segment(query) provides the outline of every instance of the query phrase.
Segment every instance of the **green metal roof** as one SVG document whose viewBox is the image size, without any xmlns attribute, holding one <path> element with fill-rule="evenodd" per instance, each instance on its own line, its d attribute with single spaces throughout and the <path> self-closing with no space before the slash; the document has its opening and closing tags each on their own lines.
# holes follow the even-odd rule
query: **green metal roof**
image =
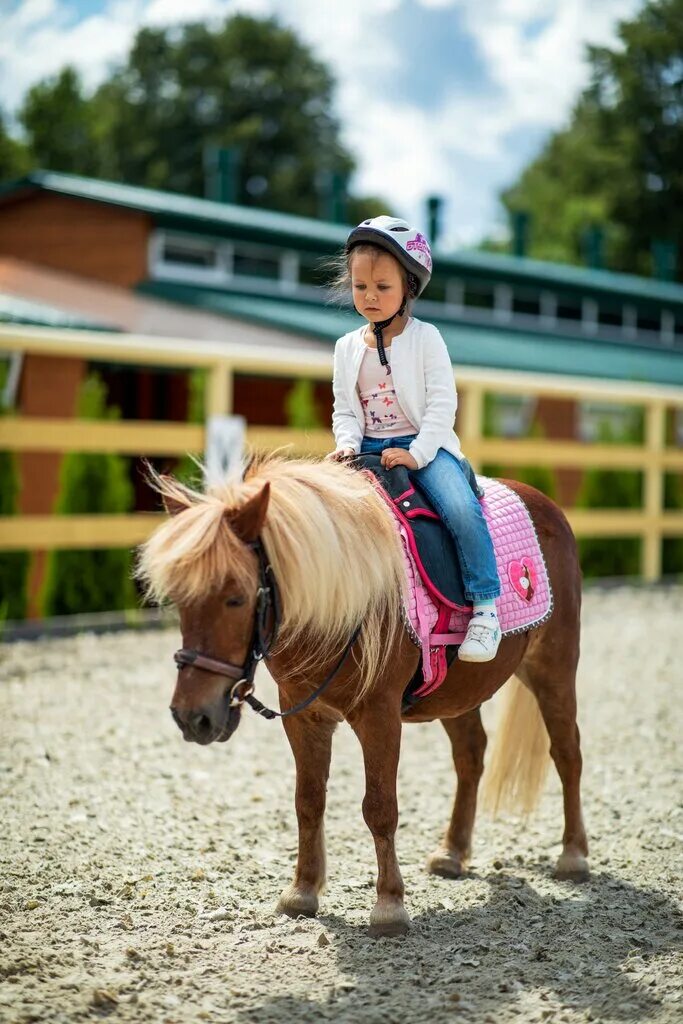
<svg viewBox="0 0 683 1024">
<path fill-rule="evenodd" d="M 592 339 L 566 338 L 555 335 L 526 332 L 498 327 L 482 327 L 435 320 L 446 342 L 452 362 L 461 365 L 537 372 L 683 386 L 683 353 Z M 360 324 L 360 318 L 354 313 L 334 307 L 283 299 L 275 299 L 153 282 L 148 282 L 139 289 L 144 292 L 230 316 L 331 342 Z"/>
<path fill-rule="evenodd" d="M 344 225 L 253 207 L 222 203 L 185 195 L 49 171 L 36 171 L 0 189 L 0 203 L 39 190 L 145 212 L 161 224 L 199 233 L 258 238 L 276 244 L 293 245 L 316 251 L 330 251 L 343 244 L 349 229 Z M 548 262 L 477 250 L 461 250 L 454 253 L 437 250 L 435 254 L 435 270 L 442 275 L 452 274 L 470 278 L 501 280 L 581 294 L 609 295 L 647 303 L 683 307 L 683 285 L 651 278 Z"/>
<path fill-rule="evenodd" d="M 46 171 L 36 171 L 0 190 L 0 203 L 17 194 L 40 190 L 140 211 L 169 223 L 182 224 L 199 232 L 224 234 L 235 231 L 270 236 L 274 242 L 284 239 L 313 244 L 314 248 L 343 245 L 349 229 L 341 225 L 254 207 L 216 202 L 191 196 L 77 176 Z"/>
<path fill-rule="evenodd" d="M 683 284 L 606 270 L 601 270 L 568 264 L 550 262 L 479 250 L 467 250 L 445 258 L 449 266 L 461 265 L 470 275 L 478 271 L 480 277 L 486 276 L 499 277 L 548 288 L 574 291 L 583 295 L 590 292 L 614 295 L 647 302 L 679 305 L 683 303 Z"/>
<path fill-rule="evenodd" d="M 38 326 L 81 329 L 86 330 L 120 330 L 106 323 L 88 320 L 54 306 L 37 301 L 18 298 L 13 295 L 0 293 L 0 322 Z"/>
</svg>

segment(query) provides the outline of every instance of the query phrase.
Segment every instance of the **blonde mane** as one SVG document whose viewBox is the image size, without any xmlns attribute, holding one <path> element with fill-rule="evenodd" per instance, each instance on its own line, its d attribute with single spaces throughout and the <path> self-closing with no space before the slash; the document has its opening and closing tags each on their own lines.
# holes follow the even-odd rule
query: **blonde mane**
<svg viewBox="0 0 683 1024">
<path fill-rule="evenodd" d="M 186 506 L 182 514 L 170 517 L 141 548 L 138 572 L 152 598 L 184 604 L 202 599 L 231 579 L 254 586 L 253 557 L 228 526 L 225 510 L 234 510 L 270 483 L 270 497 L 262 537 L 281 592 L 283 615 L 278 652 L 296 642 L 303 656 L 296 664 L 297 675 L 340 653 L 358 624 L 362 624 L 357 660 L 361 682 L 357 697 L 364 695 L 385 668 L 397 633 L 402 629 L 401 598 L 405 578 L 398 536 L 388 509 L 372 482 L 361 473 L 339 464 L 266 456 L 251 463 L 243 480 L 227 481 L 201 492 L 190 489 L 169 478 L 153 475 L 153 483 L 163 496 Z"/>
</svg>

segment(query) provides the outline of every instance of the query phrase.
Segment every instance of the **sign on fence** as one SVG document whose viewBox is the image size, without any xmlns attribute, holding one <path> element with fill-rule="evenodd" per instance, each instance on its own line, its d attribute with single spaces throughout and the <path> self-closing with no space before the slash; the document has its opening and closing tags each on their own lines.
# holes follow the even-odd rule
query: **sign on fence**
<svg viewBox="0 0 683 1024">
<path fill-rule="evenodd" d="M 212 485 L 240 471 L 244 451 L 246 432 L 246 419 L 241 416 L 213 416 L 208 419 L 206 432 L 205 471 L 207 482 Z"/>
</svg>

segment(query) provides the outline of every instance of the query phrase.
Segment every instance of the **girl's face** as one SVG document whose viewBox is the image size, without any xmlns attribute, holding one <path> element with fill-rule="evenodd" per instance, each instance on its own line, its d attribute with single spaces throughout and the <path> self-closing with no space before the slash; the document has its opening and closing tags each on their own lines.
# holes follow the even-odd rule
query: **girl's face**
<svg viewBox="0 0 683 1024">
<path fill-rule="evenodd" d="M 377 254 L 361 253 L 353 253 L 350 267 L 353 299 L 357 312 L 372 322 L 380 322 L 394 315 L 402 305 L 405 287 L 400 265 L 390 254 Z"/>
</svg>

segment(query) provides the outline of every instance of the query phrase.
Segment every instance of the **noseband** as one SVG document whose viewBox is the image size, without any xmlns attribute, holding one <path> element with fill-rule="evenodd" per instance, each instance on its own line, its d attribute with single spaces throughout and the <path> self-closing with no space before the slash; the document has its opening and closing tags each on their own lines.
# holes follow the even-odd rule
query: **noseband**
<svg viewBox="0 0 683 1024">
<path fill-rule="evenodd" d="M 356 628 L 337 665 L 318 688 L 303 702 L 284 712 L 277 712 L 266 707 L 254 695 L 254 678 L 258 662 L 268 659 L 277 639 L 281 624 L 282 609 L 279 589 L 261 539 L 257 539 L 248 545 L 256 553 L 258 561 L 258 586 L 252 634 L 247 658 L 243 666 L 211 657 L 192 649 L 182 648 L 175 652 L 174 659 L 179 669 L 188 666 L 226 677 L 234 681 L 229 693 L 229 708 L 239 707 L 245 702 L 264 718 L 286 717 L 304 709 L 324 691 L 338 673 L 360 633 L 360 625 Z M 270 631 L 268 631 L 268 619 L 270 615 L 271 621 Z"/>
</svg>

